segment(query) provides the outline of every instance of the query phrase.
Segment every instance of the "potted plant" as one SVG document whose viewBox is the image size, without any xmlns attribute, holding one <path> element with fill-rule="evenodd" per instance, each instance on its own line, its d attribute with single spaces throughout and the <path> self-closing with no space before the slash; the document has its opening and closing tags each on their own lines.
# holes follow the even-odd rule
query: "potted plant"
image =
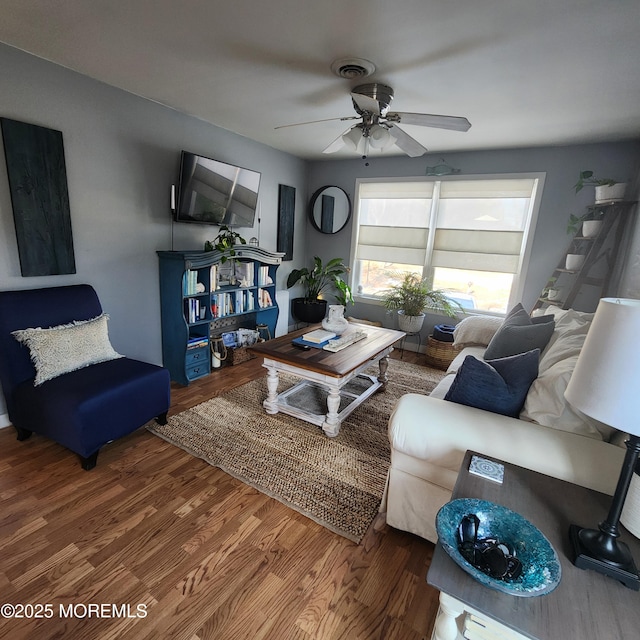
<svg viewBox="0 0 640 640">
<path fill-rule="evenodd" d="M 586 238 L 598 236 L 604 215 L 604 210 L 598 206 L 590 206 L 582 216 L 570 215 L 567 230 L 568 234 L 576 235 L 582 224 L 582 236 Z"/>
<path fill-rule="evenodd" d="M 323 264 L 320 257 L 314 256 L 312 268 L 293 269 L 287 278 L 287 287 L 290 288 L 299 283 L 304 286 L 304 293 L 302 297 L 292 299 L 292 315 L 301 322 L 314 323 L 320 322 L 326 314 L 327 300 L 320 297 L 323 293 L 332 292 L 340 304 L 346 307 L 348 303 L 352 303 L 353 299 L 350 287 L 342 276 L 349 272 L 349 267 L 345 265 L 342 258 L 334 258 Z"/>
<path fill-rule="evenodd" d="M 428 279 L 422 278 L 413 273 L 405 273 L 400 282 L 389 289 L 384 295 L 383 299 L 385 307 L 390 311 L 395 310 L 398 314 L 399 328 L 406 333 L 416 333 L 421 330 L 425 315 L 425 309 L 429 309 L 454 318 L 457 313 L 463 311 L 462 307 L 456 302 L 449 299 L 446 291 L 432 289 Z"/>
<path fill-rule="evenodd" d="M 205 241 L 204 251 L 210 251 L 217 250 L 222 253 L 221 262 L 225 263 L 229 258 L 233 258 L 236 254 L 235 249 L 235 244 L 246 244 L 246 240 L 242 236 L 225 225 L 221 225 L 219 233 L 213 241 Z"/>
<path fill-rule="evenodd" d="M 560 301 L 562 297 L 562 290 L 556 286 L 557 277 L 551 277 L 548 281 L 542 293 L 542 297 L 550 301 Z"/>
<path fill-rule="evenodd" d="M 596 178 L 593 171 L 580 171 L 578 182 L 574 186 L 576 194 L 586 186 L 595 186 L 595 202 L 599 203 L 624 200 L 624 198 L 627 184 L 610 178 Z"/>
</svg>

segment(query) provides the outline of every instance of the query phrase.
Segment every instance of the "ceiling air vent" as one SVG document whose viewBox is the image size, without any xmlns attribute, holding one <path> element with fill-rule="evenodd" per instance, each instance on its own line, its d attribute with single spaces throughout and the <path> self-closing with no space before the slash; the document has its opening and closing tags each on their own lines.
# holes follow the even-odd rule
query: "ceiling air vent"
<svg viewBox="0 0 640 640">
<path fill-rule="evenodd" d="M 368 60 L 357 58 L 348 58 L 334 61 L 331 65 L 331 70 L 336 76 L 348 79 L 355 79 L 367 77 L 375 71 L 375 65 Z"/>
</svg>

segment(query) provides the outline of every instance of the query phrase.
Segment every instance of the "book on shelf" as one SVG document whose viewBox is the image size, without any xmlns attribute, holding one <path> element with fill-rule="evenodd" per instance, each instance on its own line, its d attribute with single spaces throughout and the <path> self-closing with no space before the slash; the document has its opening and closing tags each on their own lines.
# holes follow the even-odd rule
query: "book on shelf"
<svg viewBox="0 0 640 640">
<path fill-rule="evenodd" d="M 212 296 L 211 303 L 212 317 L 218 318 L 234 314 L 246 313 L 254 310 L 255 306 L 254 297 L 252 291 L 246 290 L 236 290 L 234 291 L 217 293 Z"/>
<path fill-rule="evenodd" d="M 205 336 L 197 336 L 190 338 L 187 342 L 187 349 L 193 349 L 200 348 L 208 346 L 209 342 L 208 338 Z"/>
<path fill-rule="evenodd" d="M 270 294 L 268 290 L 260 288 L 258 291 L 258 304 L 260 308 L 264 308 L 268 307 L 273 306 L 273 302 Z"/>
<path fill-rule="evenodd" d="M 201 312 L 200 301 L 196 298 L 190 298 L 185 301 L 185 318 L 188 323 L 192 324 L 201 320 L 204 319 L 204 315 Z M 205 316 L 206 314 L 206 308 L 205 310 Z"/>
<path fill-rule="evenodd" d="M 198 276 L 198 272 L 195 270 L 186 270 L 183 277 L 183 295 L 187 296 L 190 295 L 195 295 L 197 292 Z"/>
<path fill-rule="evenodd" d="M 210 291 L 212 292 L 218 290 L 218 265 L 212 265 L 210 268 Z"/>
<path fill-rule="evenodd" d="M 325 342 L 331 339 L 336 337 L 337 333 L 321 329 L 318 329 L 302 335 L 302 337 L 305 341 L 317 344 Z"/>
<path fill-rule="evenodd" d="M 274 283 L 269 275 L 269 266 L 260 266 L 258 273 L 258 286 L 264 286 Z"/>
</svg>

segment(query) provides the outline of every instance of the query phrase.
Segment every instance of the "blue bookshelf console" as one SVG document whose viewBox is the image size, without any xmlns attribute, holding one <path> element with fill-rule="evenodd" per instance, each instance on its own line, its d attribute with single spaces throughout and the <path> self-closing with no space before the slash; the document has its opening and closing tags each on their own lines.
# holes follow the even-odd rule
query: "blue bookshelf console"
<svg viewBox="0 0 640 640">
<path fill-rule="evenodd" d="M 211 373 L 210 340 L 212 335 L 242 327 L 255 328 L 257 324 L 265 324 L 269 327 L 270 335 L 274 336 L 279 311 L 276 300 L 276 272 L 284 254 L 272 252 L 253 246 L 236 247 L 236 256 L 222 264 L 223 253 L 216 251 L 206 252 L 184 251 L 158 251 L 159 261 L 163 364 L 170 372 L 172 380 L 184 385 Z M 235 278 L 227 279 L 230 270 Z"/>
</svg>

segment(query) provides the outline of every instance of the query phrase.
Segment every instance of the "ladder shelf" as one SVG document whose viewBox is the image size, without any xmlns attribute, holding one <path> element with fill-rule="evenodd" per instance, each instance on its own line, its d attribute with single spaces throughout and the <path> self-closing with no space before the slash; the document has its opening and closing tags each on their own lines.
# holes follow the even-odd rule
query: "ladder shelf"
<svg viewBox="0 0 640 640">
<path fill-rule="evenodd" d="M 629 226 L 632 210 L 636 203 L 628 201 L 621 201 L 588 206 L 588 210 L 596 210 L 602 213 L 602 224 L 597 235 L 587 237 L 583 236 L 580 228 L 574 235 L 565 254 L 551 275 L 545 288 L 535 303 L 533 310 L 553 306 L 570 309 L 584 285 L 600 287 L 600 297 L 608 295 L 615 264 L 625 239 L 625 233 Z M 583 257 L 582 265 L 575 269 L 566 269 L 566 259 L 569 254 L 576 254 Z M 545 293 L 550 289 L 562 290 L 562 295 L 558 298 L 550 298 Z M 606 264 L 597 275 L 591 273 L 595 266 L 604 261 Z"/>
</svg>

